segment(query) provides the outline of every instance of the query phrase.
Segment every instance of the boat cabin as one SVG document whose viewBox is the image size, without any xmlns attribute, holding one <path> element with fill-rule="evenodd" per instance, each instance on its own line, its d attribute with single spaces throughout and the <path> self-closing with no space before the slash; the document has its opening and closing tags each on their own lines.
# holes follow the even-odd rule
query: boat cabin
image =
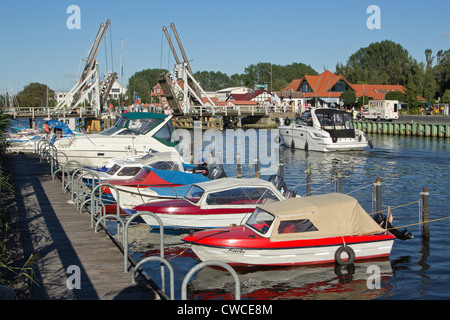
<svg viewBox="0 0 450 320">
<path fill-rule="evenodd" d="M 313 109 L 304 113 L 301 118 L 297 119 L 297 124 L 304 124 L 318 128 L 327 131 L 333 139 L 342 138 L 355 138 L 355 130 L 353 122 L 352 115 L 348 112 L 331 108 L 319 108 L 317 109 Z"/>
<path fill-rule="evenodd" d="M 115 125 L 99 133 L 100 135 L 111 136 L 131 135 L 133 136 L 146 135 L 150 134 L 154 138 L 160 142 L 168 146 L 175 146 L 176 144 L 171 141 L 172 135 L 174 130 L 172 121 L 168 121 L 167 122 L 168 116 L 164 114 L 137 112 L 130 112 L 126 113 L 123 113 L 120 118 L 116 121 Z M 164 125 L 155 132 L 152 132 L 165 121 L 167 121 Z"/>
<path fill-rule="evenodd" d="M 258 207 L 255 210 L 246 222 L 245 226 L 249 227 L 262 237 L 270 238 L 271 242 L 283 241 L 328 238 L 332 237 L 347 236 L 382 233 L 386 231 L 378 225 L 375 221 L 359 204 L 357 200 L 347 195 L 337 193 L 307 197 L 297 198 L 291 198 L 275 204 L 272 203 Z"/>
<path fill-rule="evenodd" d="M 227 178 L 223 178 L 218 180 L 210 181 L 192 185 L 184 197 L 188 201 L 199 206 L 204 207 L 219 206 L 234 207 L 263 204 L 263 203 L 276 202 L 285 199 L 282 195 L 271 182 L 256 178 L 250 179 Z"/>
</svg>

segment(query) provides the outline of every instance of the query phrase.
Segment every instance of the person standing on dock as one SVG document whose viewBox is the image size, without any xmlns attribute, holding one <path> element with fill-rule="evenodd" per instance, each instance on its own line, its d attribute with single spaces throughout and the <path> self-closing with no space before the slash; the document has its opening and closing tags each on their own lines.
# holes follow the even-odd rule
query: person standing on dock
<svg viewBox="0 0 450 320">
<path fill-rule="evenodd" d="M 50 133 L 50 129 L 48 123 L 49 122 L 45 122 L 44 127 L 45 133 L 48 135 Z"/>
</svg>

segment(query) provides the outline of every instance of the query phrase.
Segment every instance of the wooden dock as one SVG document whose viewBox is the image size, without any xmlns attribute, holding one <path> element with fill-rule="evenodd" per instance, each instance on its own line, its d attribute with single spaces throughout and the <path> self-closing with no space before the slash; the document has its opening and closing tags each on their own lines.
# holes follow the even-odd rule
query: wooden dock
<svg viewBox="0 0 450 320">
<path fill-rule="evenodd" d="M 165 295 L 147 277 L 139 276 L 136 284 L 132 284 L 131 272 L 124 273 L 123 254 L 121 250 L 103 229 L 96 233 L 90 226 L 90 216 L 77 210 L 69 201 L 71 197 L 69 193 L 63 193 L 60 180 L 51 178 L 49 165 L 40 163 L 36 155 L 13 154 L 7 156 L 3 163 L 4 170 L 10 175 L 10 181 L 14 187 L 14 193 L 10 198 L 3 201 L 8 207 L 17 209 L 17 216 L 11 227 L 19 232 L 19 238 L 22 248 L 19 249 L 25 262 L 32 255 L 38 257 L 33 268 L 35 273 L 34 278 L 38 285 L 32 285 L 35 289 L 29 298 L 31 300 L 47 299 L 52 300 L 158 300 L 165 299 Z M 80 275 L 79 280 L 80 288 L 70 288 L 66 283 L 77 284 L 76 274 Z"/>
</svg>

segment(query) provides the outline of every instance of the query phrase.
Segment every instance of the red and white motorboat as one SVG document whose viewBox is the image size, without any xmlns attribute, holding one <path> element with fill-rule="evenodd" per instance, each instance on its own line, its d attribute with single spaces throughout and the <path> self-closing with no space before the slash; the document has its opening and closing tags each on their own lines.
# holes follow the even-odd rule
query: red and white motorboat
<svg viewBox="0 0 450 320">
<path fill-rule="evenodd" d="M 378 225 L 375 221 L 359 204 L 356 199 L 344 194 L 334 193 L 307 197 L 293 198 L 257 207 L 253 213 L 243 225 L 200 231 L 186 237 L 182 240 L 190 244 L 194 252 L 201 260 L 219 260 L 232 265 L 300 265 L 334 263 L 343 264 L 351 264 L 356 260 L 377 258 L 389 256 L 396 237 Z"/>
<path fill-rule="evenodd" d="M 270 202 L 278 202 L 287 198 L 280 192 L 272 182 L 256 178 L 243 179 L 235 178 L 221 178 L 221 179 L 191 184 L 189 189 L 185 191 L 185 195 L 176 199 L 153 201 L 148 203 L 135 206 L 133 210 L 140 211 L 148 211 L 157 215 L 163 223 L 165 229 L 186 230 L 213 228 L 228 226 L 231 224 L 238 224 L 244 221 L 245 217 L 253 212 L 257 205 Z M 159 228 L 159 226 L 154 218 L 147 216 L 141 218 L 153 228 Z M 151 193 L 154 197 L 155 192 Z"/>
</svg>

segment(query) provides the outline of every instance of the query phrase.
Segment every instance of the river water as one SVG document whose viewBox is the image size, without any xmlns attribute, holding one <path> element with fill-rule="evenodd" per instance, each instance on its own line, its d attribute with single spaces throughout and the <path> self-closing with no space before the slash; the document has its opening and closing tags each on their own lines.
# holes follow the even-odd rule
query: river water
<svg viewBox="0 0 450 320">
<path fill-rule="evenodd" d="M 298 267 L 265 269 L 261 268 L 248 268 L 237 270 L 241 284 L 241 298 L 250 300 L 299 299 L 450 299 L 450 241 L 448 236 L 450 228 L 450 211 L 447 206 L 450 189 L 449 165 L 450 153 L 450 140 L 414 137 L 371 135 L 374 148 L 361 152 L 327 153 L 308 152 L 281 147 L 279 153 L 285 164 L 284 177 L 288 187 L 301 195 L 306 195 L 306 169 L 311 169 L 312 195 L 336 191 L 336 173 L 342 172 L 342 192 L 355 197 L 368 213 L 375 211 L 373 182 L 378 178 L 382 178 L 382 209 L 392 208 L 394 226 L 406 226 L 415 238 L 406 241 L 396 240 L 389 259 L 356 263 L 353 269 L 337 269 L 332 266 Z M 234 295 L 234 280 L 228 272 L 219 268 L 205 267 L 193 276 L 188 287 L 188 299 L 232 299 Z M 175 298 L 180 299 L 181 283 L 188 271 L 200 262 L 189 248 L 182 244 L 179 238 L 169 238 L 172 243 L 166 252 L 166 258 L 172 265 L 175 275 Z M 443 219 L 430 223 L 430 238 L 423 236 L 420 220 L 420 194 L 425 186 L 430 188 L 430 219 Z M 159 263 L 153 262 L 143 267 L 156 283 L 161 285 Z M 225 164 L 224 168 L 229 176 L 236 176 L 236 165 Z M 243 176 L 252 176 L 254 168 L 250 165 L 243 165 Z M 134 257 L 139 259 L 146 255 L 159 255 L 156 251 L 134 253 Z M 166 293 L 169 294 L 169 273 L 166 272 Z M 158 236 L 155 241 L 155 249 L 159 247 Z"/>
</svg>

